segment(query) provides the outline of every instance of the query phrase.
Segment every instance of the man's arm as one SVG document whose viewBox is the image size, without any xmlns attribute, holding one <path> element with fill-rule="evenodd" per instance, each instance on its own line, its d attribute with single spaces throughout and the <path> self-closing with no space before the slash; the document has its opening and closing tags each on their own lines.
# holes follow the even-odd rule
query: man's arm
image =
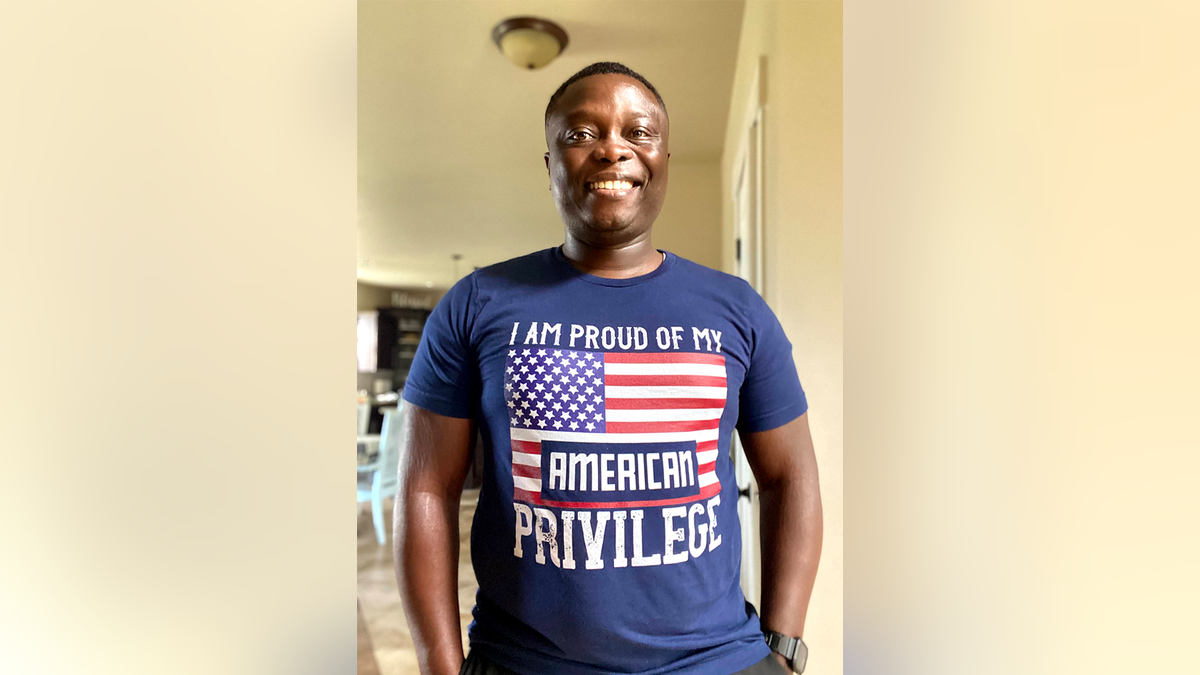
<svg viewBox="0 0 1200 675">
<path fill-rule="evenodd" d="M 822 543 L 822 509 L 815 456 L 806 413 L 777 429 L 741 435 L 743 447 L 760 489 L 762 580 L 761 624 L 764 630 L 771 630 L 791 636 L 802 636 L 808 606 L 818 566 Z"/>
<path fill-rule="evenodd" d="M 460 615 L 458 604 L 459 506 L 463 484 L 470 461 L 474 437 L 473 421 L 439 415 L 405 401 L 406 413 L 399 458 L 399 485 L 396 500 L 394 528 L 394 554 L 398 584 L 422 675 L 457 675 L 463 663 Z"/>
</svg>

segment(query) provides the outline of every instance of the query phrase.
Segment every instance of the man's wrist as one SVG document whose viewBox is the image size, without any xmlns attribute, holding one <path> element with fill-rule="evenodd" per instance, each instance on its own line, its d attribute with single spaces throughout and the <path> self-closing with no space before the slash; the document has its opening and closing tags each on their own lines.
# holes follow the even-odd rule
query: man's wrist
<svg viewBox="0 0 1200 675">
<path fill-rule="evenodd" d="M 807 647 L 801 638 L 788 635 L 764 628 L 764 637 L 768 646 L 779 661 L 786 667 L 789 672 L 803 673 L 807 660 Z"/>
</svg>

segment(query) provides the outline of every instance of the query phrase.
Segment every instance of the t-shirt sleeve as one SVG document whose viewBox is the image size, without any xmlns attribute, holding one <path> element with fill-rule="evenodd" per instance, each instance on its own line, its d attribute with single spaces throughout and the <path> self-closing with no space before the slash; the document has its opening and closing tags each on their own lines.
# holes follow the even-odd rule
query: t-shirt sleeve
<svg viewBox="0 0 1200 675">
<path fill-rule="evenodd" d="M 758 294 L 752 292 L 748 315 L 751 325 L 752 348 L 750 365 L 740 391 L 740 413 L 737 427 L 740 432 L 756 432 L 774 429 L 795 419 L 806 412 L 808 408 L 806 397 L 799 380 L 792 355 L 792 347 L 774 313 Z"/>
<path fill-rule="evenodd" d="M 474 275 L 469 275 L 457 283 L 439 302 L 427 320 L 403 390 L 403 399 L 440 415 L 465 419 L 473 417 L 479 398 L 479 375 L 470 333 L 475 295 Z"/>
</svg>

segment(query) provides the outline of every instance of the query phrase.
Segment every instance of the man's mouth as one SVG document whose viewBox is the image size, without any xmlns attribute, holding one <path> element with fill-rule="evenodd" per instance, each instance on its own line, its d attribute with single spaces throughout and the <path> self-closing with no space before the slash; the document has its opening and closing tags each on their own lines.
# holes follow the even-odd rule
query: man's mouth
<svg viewBox="0 0 1200 675">
<path fill-rule="evenodd" d="M 634 182 L 623 180 L 611 180 L 609 181 L 600 181 L 587 183 L 587 189 L 590 191 L 613 191 L 613 192 L 632 189 L 636 186 Z"/>
</svg>

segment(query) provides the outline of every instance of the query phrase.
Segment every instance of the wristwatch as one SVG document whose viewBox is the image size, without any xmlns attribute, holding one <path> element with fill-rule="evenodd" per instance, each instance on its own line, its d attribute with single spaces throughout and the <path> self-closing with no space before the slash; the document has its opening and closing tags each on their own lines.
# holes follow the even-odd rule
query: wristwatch
<svg viewBox="0 0 1200 675">
<path fill-rule="evenodd" d="M 791 670 L 796 673 L 803 673 L 808 655 L 807 647 L 801 638 L 788 636 L 774 631 L 764 630 L 764 636 L 769 649 L 781 655 L 786 659 Z"/>
</svg>

